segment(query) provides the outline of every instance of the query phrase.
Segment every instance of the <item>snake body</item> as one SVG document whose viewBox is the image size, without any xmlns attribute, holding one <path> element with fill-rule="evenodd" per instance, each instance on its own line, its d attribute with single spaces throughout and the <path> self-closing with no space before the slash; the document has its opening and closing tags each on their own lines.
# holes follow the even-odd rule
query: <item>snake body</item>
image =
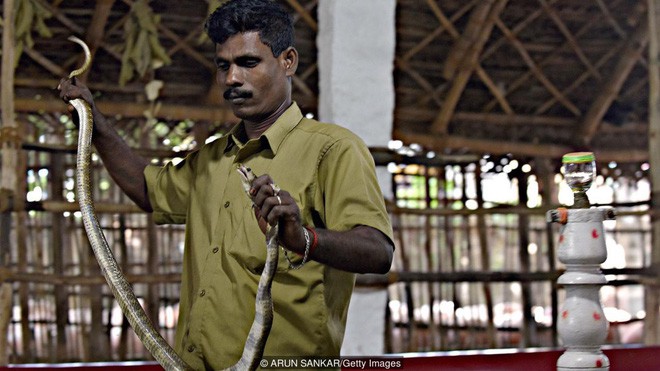
<svg viewBox="0 0 660 371">
<path fill-rule="evenodd" d="M 138 337 L 156 360 L 165 370 L 189 370 L 190 368 L 176 353 L 154 327 L 136 297 L 128 281 L 123 274 L 105 237 L 95 214 L 91 190 L 90 171 L 91 142 L 93 127 L 93 118 L 91 108 L 87 102 L 80 98 L 69 101 L 79 115 L 79 131 L 76 178 L 77 184 L 76 189 L 85 230 L 103 275 L 119 305 Z M 266 236 L 267 254 L 265 267 L 260 278 L 255 304 L 255 318 L 248 335 L 242 355 L 238 362 L 226 370 L 252 370 L 258 368 L 273 319 L 273 304 L 271 294 L 272 280 L 277 269 L 278 257 L 277 226 L 269 229 Z M 91 54 L 86 44 L 74 36 L 68 39 L 82 46 L 85 54 L 85 61 L 82 67 L 70 73 L 69 78 L 73 78 L 85 72 L 91 64 Z M 239 170 L 244 188 L 248 191 L 255 176 L 248 168 L 242 167 Z"/>
</svg>

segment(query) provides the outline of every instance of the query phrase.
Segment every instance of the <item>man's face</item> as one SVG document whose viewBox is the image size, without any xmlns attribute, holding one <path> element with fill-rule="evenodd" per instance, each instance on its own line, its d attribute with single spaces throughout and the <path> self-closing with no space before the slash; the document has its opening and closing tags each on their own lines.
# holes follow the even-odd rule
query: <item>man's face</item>
<svg viewBox="0 0 660 371">
<path fill-rule="evenodd" d="M 234 35 L 222 44 L 216 44 L 216 53 L 215 60 L 217 68 L 217 79 L 224 97 L 238 118 L 254 122 L 260 121 L 266 118 L 278 108 L 288 96 L 290 87 L 288 81 L 286 52 L 275 58 L 270 48 L 262 42 L 257 32 L 247 32 Z"/>
</svg>

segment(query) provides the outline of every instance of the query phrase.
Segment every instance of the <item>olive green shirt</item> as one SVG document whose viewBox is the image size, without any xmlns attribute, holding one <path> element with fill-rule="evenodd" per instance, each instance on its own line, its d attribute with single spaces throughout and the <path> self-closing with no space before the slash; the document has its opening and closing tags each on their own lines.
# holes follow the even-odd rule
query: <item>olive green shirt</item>
<svg viewBox="0 0 660 371">
<path fill-rule="evenodd" d="M 148 166 L 145 172 L 149 196 L 157 223 L 186 223 L 186 229 L 179 317 L 175 348 L 187 363 L 196 369 L 210 368 L 219 369 L 232 365 L 240 358 L 248 332 L 254 318 L 257 286 L 265 262 L 266 244 L 236 170 L 238 162 L 247 165 L 258 175 L 269 174 L 277 185 L 290 193 L 300 207 L 303 224 L 343 232 L 359 225 L 375 227 L 392 240 L 392 230 L 375 173 L 374 162 L 365 144 L 355 135 L 342 127 L 304 118 L 295 102 L 260 138 L 243 143 L 238 138 L 245 137 L 243 123 L 236 125 L 228 135 L 205 145 L 176 165 L 171 163 L 162 167 Z M 275 315 L 264 356 L 338 356 L 344 333 L 347 310 L 355 279 L 355 275 L 312 261 L 298 270 L 289 269 L 289 265 L 281 252 L 272 288 Z M 296 263 L 301 257 L 290 253 Z"/>
</svg>

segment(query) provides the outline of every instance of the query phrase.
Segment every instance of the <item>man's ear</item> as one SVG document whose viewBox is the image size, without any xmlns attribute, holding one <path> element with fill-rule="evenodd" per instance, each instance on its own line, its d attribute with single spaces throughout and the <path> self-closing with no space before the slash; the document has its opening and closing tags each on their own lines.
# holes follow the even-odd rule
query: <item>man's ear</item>
<svg viewBox="0 0 660 371">
<path fill-rule="evenodd" d="M 283 51 L 280 56 L 281 57 L 281 61 L 286 71 L 286 76 L 289 77 L 294 75 L 297 69 L 298 65 L 298 52 L 294 47 L 290 47 Z"/>
</svg>

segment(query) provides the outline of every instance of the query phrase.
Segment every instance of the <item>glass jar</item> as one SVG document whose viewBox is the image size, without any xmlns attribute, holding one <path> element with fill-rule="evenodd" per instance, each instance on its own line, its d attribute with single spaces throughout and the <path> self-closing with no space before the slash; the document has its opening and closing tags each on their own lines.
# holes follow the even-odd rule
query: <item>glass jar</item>
<svg viewBox="0 0 660 371">
<path fill-rule="evenodd" d="M 596 166 L 594 154 L 591 152 L 572 152 L 564 155 L 562 159 L 564 178 L 574 194 L 574 208 L 586 208 L 590 206 L 589 201 L 586 195 L 586 191 L 590 188 L 596 175 Z"/>
</svg>

